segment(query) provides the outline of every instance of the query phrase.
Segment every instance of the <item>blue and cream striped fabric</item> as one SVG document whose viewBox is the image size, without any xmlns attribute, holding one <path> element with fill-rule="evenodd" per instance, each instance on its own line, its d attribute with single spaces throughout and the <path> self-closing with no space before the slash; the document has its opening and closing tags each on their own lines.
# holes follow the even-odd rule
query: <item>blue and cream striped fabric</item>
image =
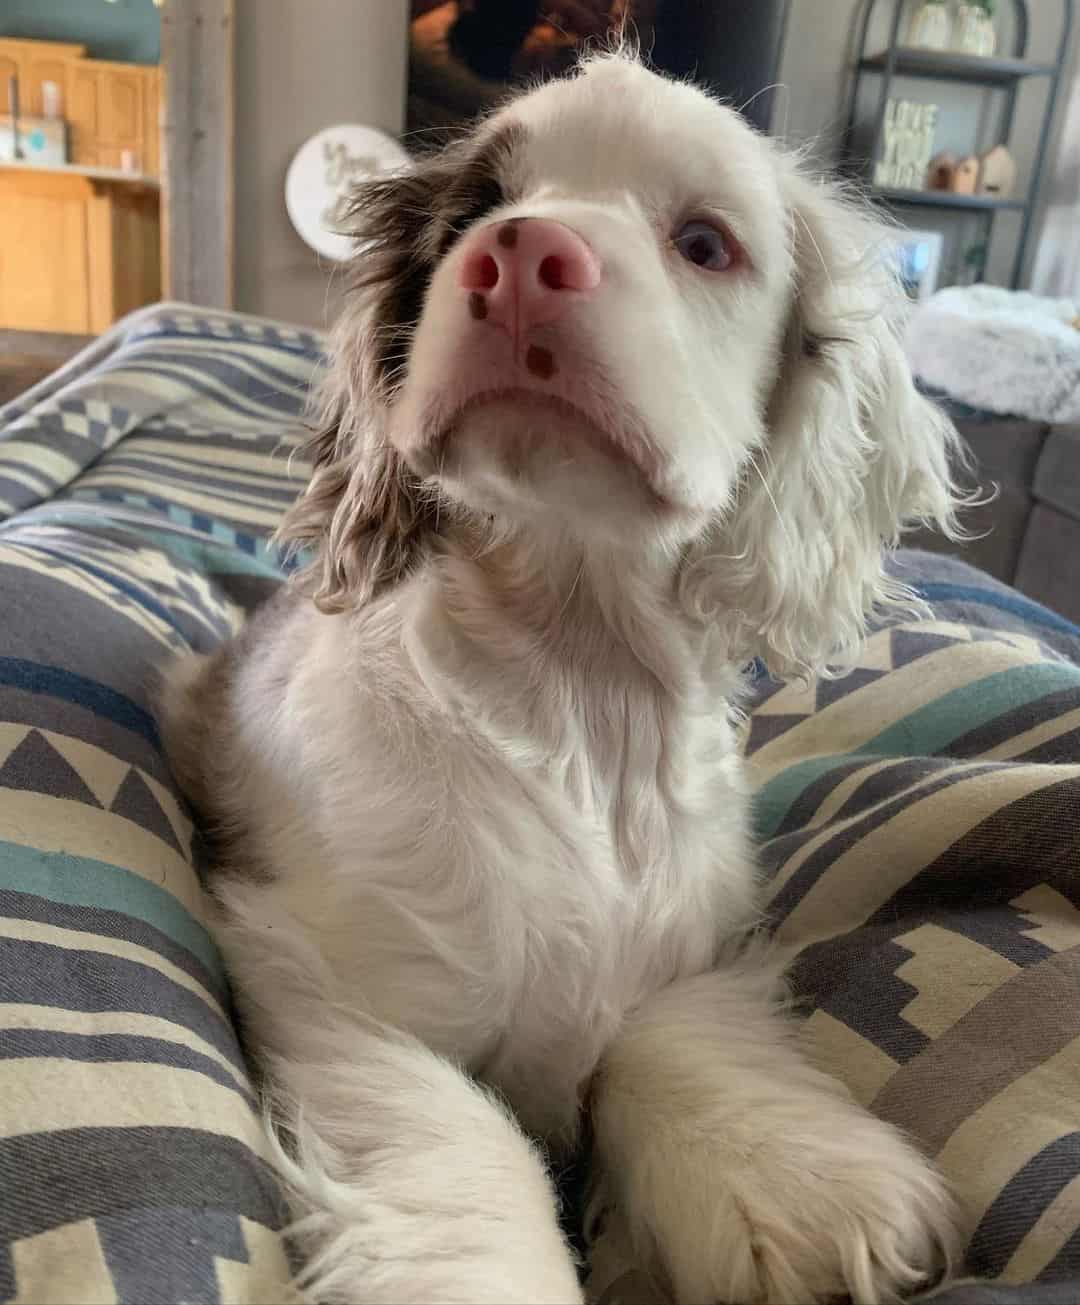
<svg viewBox="0 0 1080 1305">
<path fill-rule="evenodd" d="M 272 1303 L 292 1299 L 282 1231 L 286 1213 L 271 1173 L 221 964 L 206 927 L 199 838 L 163 760 L 152 700 L 157 668 L 178 648 L 210 649 L 280 582 L 281 566 L 267 539 L 307 471 L 297 460 L 303 400 L 324 342 L 302 329 L 167 305 L 132 317 L 57 376 L 0 412 L 0 1187 L 0 1301 Z M 939 1161 L 963 1198 L 969 1230 L 968 1282 L 940 1299 L 977 1305 L 1032 1305 L 1080 1298 L 1080 630 L 956 562 L 909 553 L 897 560 L 933 607 L 933 619 L 875 632 L 847 679 L 780 686 L 761 678 L 744 736 L 776 934 L 792 953 L 808 1048 L 867 1104 L 912 1132 Z M 591 1288 L 595 1300 L 650 1299 L 612 1245 L 597 1244 Z"/>
<path fill-rule="evenodd" d="M 0 1190 L 0 1299 L 81 1302 L 275 1301 L 289 1299 L 282 1238 L 285 1208 L 270 1171 L 247 1069 L 232 1021 L 225 975 L 205 923 L 196 834 L 164 762 L 152 704 L 156 670 L 176 649 L 213 647 L 281 578 L 266 540 L 306 470 L 289 464 L 298 442 L 305 391 L 321 356 L 321 341 L 308 332 L 177 307 L 138 315 L 96 348 L 92 367 L 77 365 L 0 413 Z"/>
</svg>

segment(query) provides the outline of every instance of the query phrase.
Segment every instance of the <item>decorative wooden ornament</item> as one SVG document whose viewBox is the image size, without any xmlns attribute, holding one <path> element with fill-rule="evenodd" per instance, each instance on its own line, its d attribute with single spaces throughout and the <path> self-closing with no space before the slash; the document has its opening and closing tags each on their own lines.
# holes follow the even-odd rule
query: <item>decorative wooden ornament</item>
<svg viewBox="0 0 1080 1305">
<path fill-rule="evenodd" d="M 874 167 L 874 182 L 876 186 L 922 190 L 932 150 L 938 110 L 936 105 L 919 103 L 898 99 L 889 99 L 886 104 L 880 160 Z"/>
<path fill-rule="evenodd" d="M 1017 170 L 1016 163 L 1008 149 L 1003 145 L 998 145 L 981 156 L 978 184 L 978 192 L 990 196 L 1004 198 L 1011 194 L 1015 185 Z"/>
<path fill-rule="evenodd" d="M 954 171 L 952 189 L 953 193 L 971 195 L 975 194 L 979 177 L 980 165 L 978 158 L 972 155 L 959 160 Z"/>
<path fill-rule="evenodd" d="M 952 191 L 957 163 L 957 157 L 953 152 L 943 151 L 934 156 L 930 161 L 926 179 L 926 184 L 929 189 L 941 191 Z"/>
</svg>

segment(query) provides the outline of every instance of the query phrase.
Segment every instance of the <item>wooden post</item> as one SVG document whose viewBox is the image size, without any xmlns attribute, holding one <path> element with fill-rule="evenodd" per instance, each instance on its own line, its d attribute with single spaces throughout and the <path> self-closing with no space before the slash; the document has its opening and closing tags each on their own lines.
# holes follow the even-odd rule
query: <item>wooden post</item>
<svg viewBox="0 0 1080 1305">
<path fill-rule="evenodd" d="M 171 0 L 162 8 L 163 138 L 163 278 L 166 297 L 209 307 L 231 308 L 234 294 L 234 0 Z"/>
</svg>

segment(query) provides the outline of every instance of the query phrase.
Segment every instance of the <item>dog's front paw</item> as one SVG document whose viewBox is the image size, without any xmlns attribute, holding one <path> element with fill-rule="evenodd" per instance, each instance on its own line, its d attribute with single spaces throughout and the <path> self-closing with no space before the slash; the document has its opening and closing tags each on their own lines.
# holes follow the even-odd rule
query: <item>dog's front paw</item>
<svg viewBox="0 0 1080 1305">
<path fill-rule="evenodd" d="M 729 1138 L 702 1139 L 696 1148 L 679 1147 L 677 1157 L 669 1151 L 666 1169 L 654 1171 L 652 1192 L 643 1204 L 634 1200 L 635 1241 L 641 1251 L 651 1249 L 664 1266 L 679 1305 L 719 1302 L 805 1305 L 849 1296 L 856 1305 L 887 1305 L 927 1284 L 948 1265 L 955 1237 L 952 1201 L 935 1169 L 892 1128 L 852 1106 L 790 1127 L 733 1149 Z M 644 1207 L 649 1213 L 647 1229 L 638 1222 Z"/>
</svg>

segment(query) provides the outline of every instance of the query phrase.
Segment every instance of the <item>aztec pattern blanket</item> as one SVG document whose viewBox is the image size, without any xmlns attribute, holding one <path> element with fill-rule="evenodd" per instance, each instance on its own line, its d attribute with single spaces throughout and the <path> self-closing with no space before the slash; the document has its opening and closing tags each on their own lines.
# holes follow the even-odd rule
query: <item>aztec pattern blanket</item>
<svg viewBox="0 0 1080 1305">
<path fill-rule="evenodd" d="M 282 579 L 267 539 L 305 472 L 292 466 L 304 393 L 322 355 L 319 336 L 273 323 L 167 305 L 135 315 L 63 371 L 0 412 L 0 1178 L 0 1300 L 250 1303 L 291 1300 L 282 1229 L 287 1216 L 267 1163 L 250 1079 L 231 1019 L 226 978 L 205 924 L 199 839 L 162 758 L 152 696 L 155 668 L 177 648 L 209 649 Z M 1080 1300 L 1080 629 L 954 561 L 902 553 L 896 560 L 929 601 L 934 618 L 873 633 L 855 670 L 842 680 L 780 686 L 761 678 L 744 736 L 777 936 L 791 951 L 807 1046 L 871 1108 L 910 1131 L 941 1164 L 963 1200 L 969 1233 L 965 1279 L 938 1297 L 955 1305 L 1039 1305 Z M 629 1267 L 614 1237 L 592 1247 L 591 1296 L 608 1304 L 653 1299 L 654 1289 Z"/>
</svg>

